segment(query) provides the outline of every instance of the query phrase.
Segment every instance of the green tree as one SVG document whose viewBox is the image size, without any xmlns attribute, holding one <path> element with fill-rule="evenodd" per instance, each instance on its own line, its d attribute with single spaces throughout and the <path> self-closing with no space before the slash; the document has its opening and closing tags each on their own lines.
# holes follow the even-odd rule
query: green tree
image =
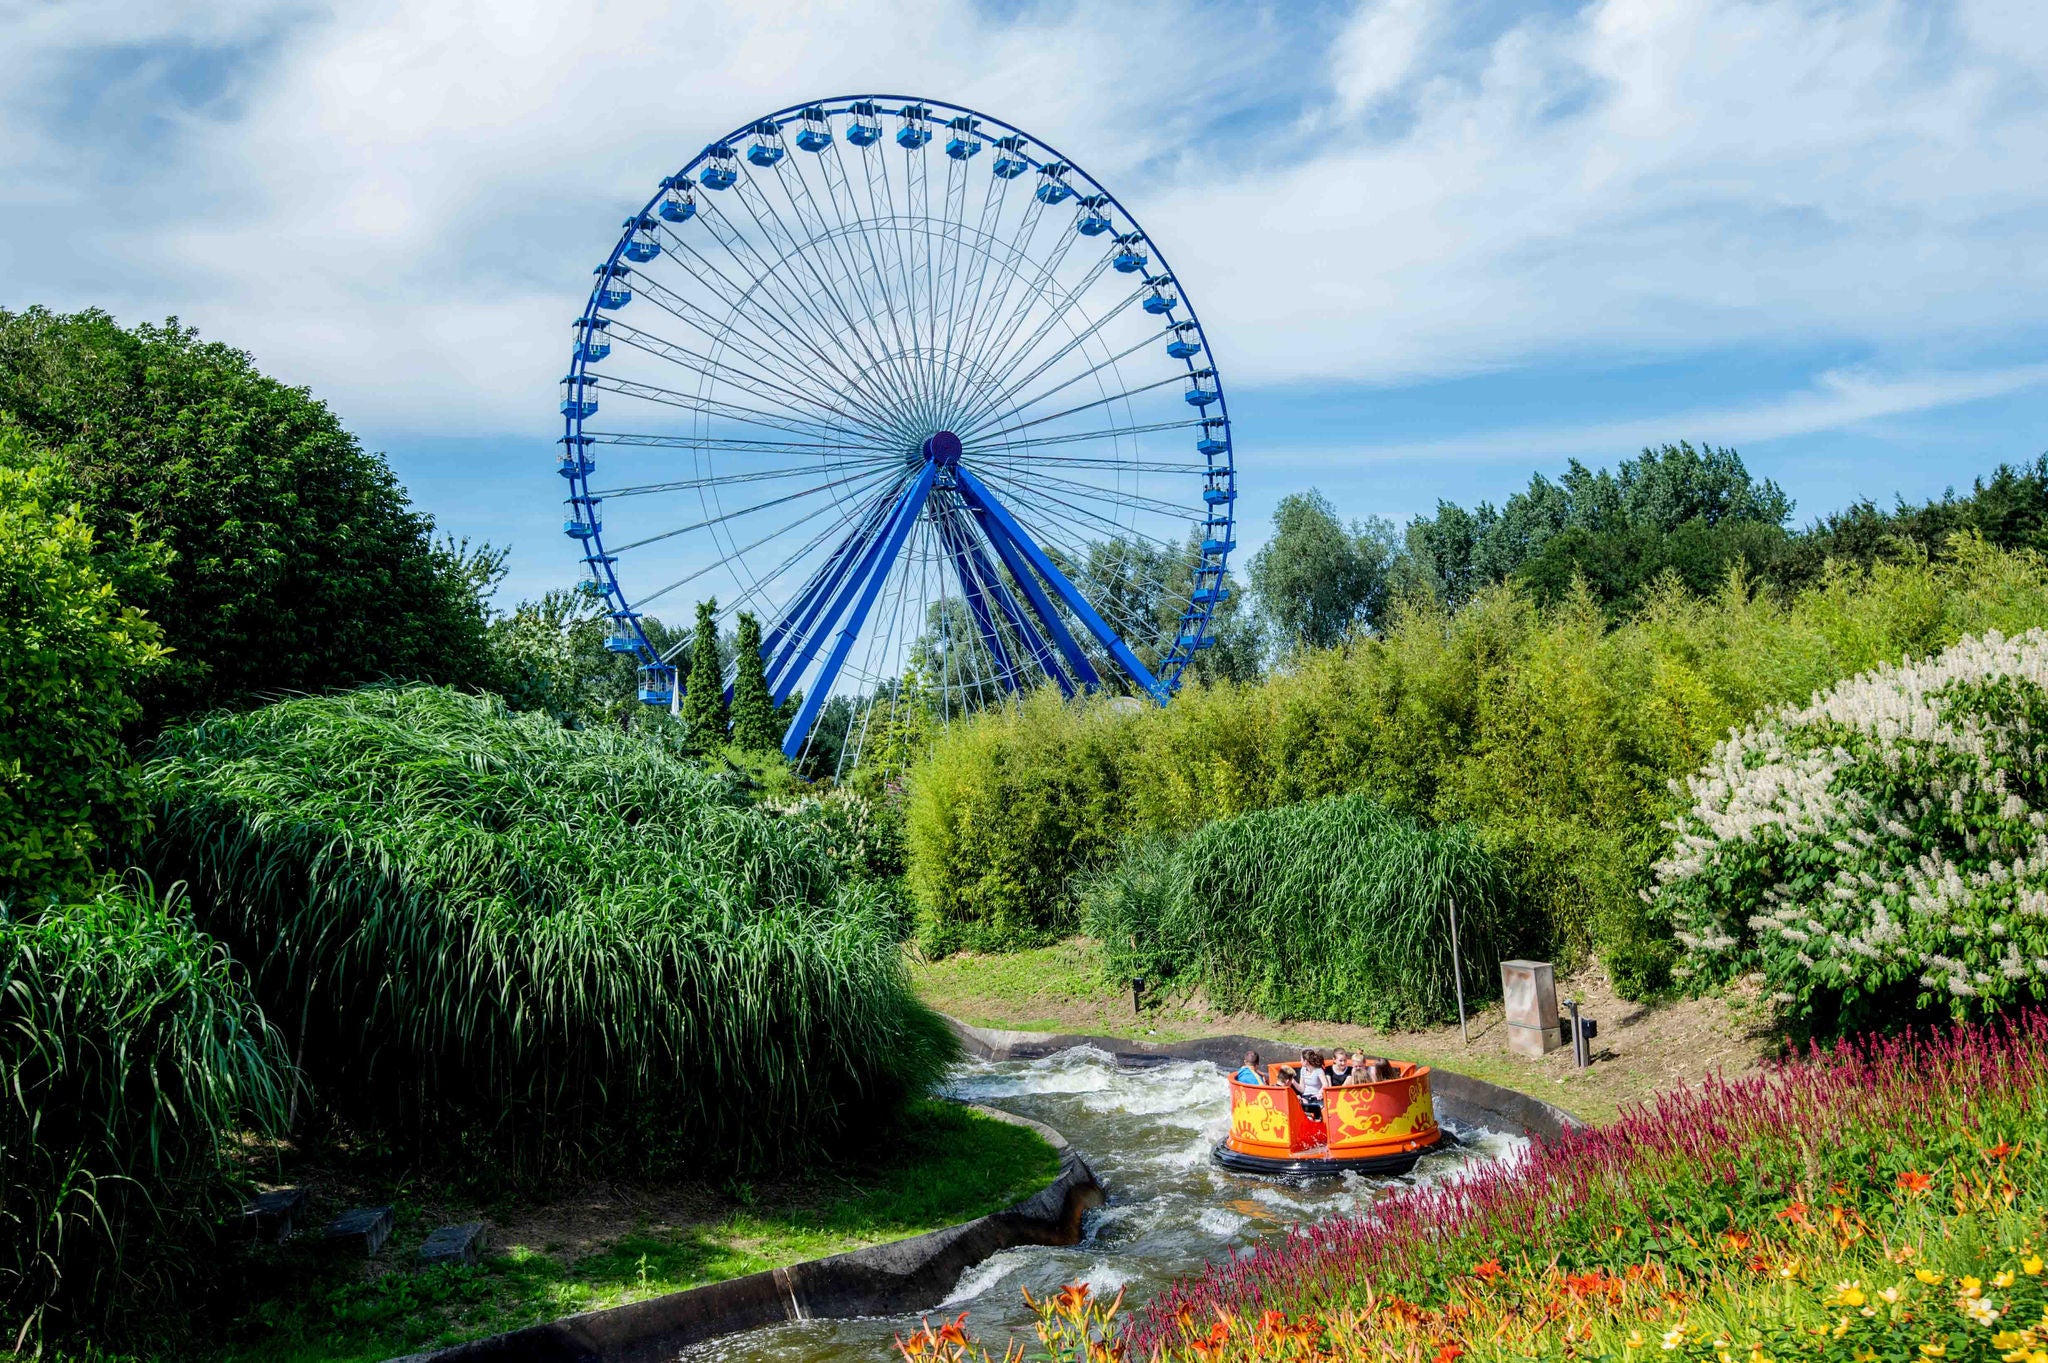
<svg viewBox="0 0 2048 1363">
<path fill-rule="evenodd" d="M 1396 550 L 1395 528 L 1381 517 L 1357 522 L 1347 529 L 1322 493 L 1314 489 L 1284 496 L 1273 517 L 1273 536 L 1251 561 L 1249 578 L 1276 645 L 1283 650 L 1329 647 L 1360 626 L 1377 626 L 1387 600 L 1389 569 Z"/>
<path fill-rule="evenodd" d="M 172 657 L 141 696 L 150 722 L 283 690 L 323 690 L 381 678 L 487 681 L 485 592 L 494 585 L 502 556 L 434 540 L 431 519 L 413 509 L 382 457 L 365 452 L 322 401 L 260 373 L 247 353 L 200 339 L 174 322 L 123 329 L 102 311 L 63 315 L 32 307 L 19 313 L 0 310 L 0 410 L 54 451 L 83 521 L 112 549 L 160 541 L 169 551 L 164 572 L 127 590 L 128 599 L 159 625 Z"/>
<path fill-rule="evenodd" d="M 714 598 L 698 603 L 690 651 L 691 662 L 687 676 L 687 691 L 681 708 L 686 740 L 692 751 L 707 753 L 726 743 L 730 718 L 724 692 L 723 670 L 716 618 L 717 602 Z"/>
<path fill-rule="evenodd" d="M 735 671 L 732 696 L 732 739 L 736 746 L 746 751 L 767 752 L 780 750 L 781 732 L 765 675 L 765 665 L 761 650 L 762 639 L 759 623 L 751 613 L 741 611 L 737 617 L 737 637 L 735 645 Z"/>
<path fill-rule="evenodd" d="M 128 583 L 149 583 L 155 564 L 146 552 L 119 564 L 103 556 L 90 526 L 60 499 L 60 477 L 20 432 L 0 422 L 0 902 L 22 906 L 83 892 L 93 875 L 95 859 L 132 841 L 146 824 L 141 787 L 122 740 L 122 728 L 140 715 L 136 686 L 160 666 L 164 656 L 156 626 L 118 597 L 111 573 Z"/>
<path fill-rule="evenodd" d="M 1521 576 L 1547 601 L 1558 600 L 1576 577 L 1583 576 L 1602 602 L 1624 613 L 1642 602 L 1651 582 L 1669 568 L 1697 590 L 1710 591 L 1737 558 L 1764 569 L 1781 557 L 1793 503 L 1773 481 L 1754 479 L 1735 450 L 1682 443 L 1651 449 L 1598 473 L 1573 460 L 1555 483 L 1539 474 L 1498 508 L 1483 502 L 1472 512 L 1440 500 L 1435 516 L 1417 518 L 1408 526 L 1396 595 L 1428 595 L 1455 609 L 1489 585 Z"/>
</svg>

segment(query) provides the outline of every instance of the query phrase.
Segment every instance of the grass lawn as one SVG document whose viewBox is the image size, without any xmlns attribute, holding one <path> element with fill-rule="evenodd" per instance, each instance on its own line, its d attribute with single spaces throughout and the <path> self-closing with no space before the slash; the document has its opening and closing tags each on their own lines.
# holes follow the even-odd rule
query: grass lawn
<svg viewBox="0 0 2048 1363">
<path fill-rule="evenodd" d="M 1083 937 L 1051 946 L 997 955 L 962 954 L 910 964 L 914 987 L 929 1005 L 965 1022 L 984 1027 L 1118 1037 L 1160 1043 L 1234 1032 L 1299 1045 L 1356 1047 L 1450 1070 L 1533 1094 L 1593 1122 L 1610 1121 L 1626 1106 L 1662 1089 L 1695 1083 L 1711 1072 L 1735 1075 L 1750 1070 L 1771 1046 L 1766 1030 L 1738 997 L 1715 997 L 1645 1005 L 1618 999 L 1596 967 L 1559 982 L 1559 997 L 1576 996 L 1600 1028 L 1592 1067 L 1574 1070 L 1568 1047 L 1533 1061 L 1507 1051 L 1505 1022 L 1497 1002 L 1473 1008 L 1469 1043 L 1456 1025 L 1400 1032 L 1300 1019 L 1281 1020 L 1217 1010 L 1199 994 L 1145 994 L 1142 1008 L 1134 1009 L 1129 984 L 1106 980 L 1097 944 Z"/>
<path fill-rule="evenodd" d="M 398 1231 L 374 1262 L 323 1262 L 307 1236 L 281 1247 L 244 1250 L 222 1277 L 238 1289 L 185 1337 L 139 1350 L 144 1356 L 212 1363 L 364 1363 L 922 1233 L 1000 1209 L 1048 1185 L 1057 1174 L 1058 1154 L 1035 1132 L 935 1100 L 913 1106 L 912 1119 L 879 1157 L 769 1182 L 634 1189 L 599 1186 L 534 1199 L 467 1202 L 414 1182 L 352 1183 L 321 1196 L 317 1216 L 380 1199 L 396 1207 Z M 498 1227 L 488 1257 L 479 1266 L 411 1269 L 419 1242 L 437 1224 L 481 1218 Z"/>
</svg>

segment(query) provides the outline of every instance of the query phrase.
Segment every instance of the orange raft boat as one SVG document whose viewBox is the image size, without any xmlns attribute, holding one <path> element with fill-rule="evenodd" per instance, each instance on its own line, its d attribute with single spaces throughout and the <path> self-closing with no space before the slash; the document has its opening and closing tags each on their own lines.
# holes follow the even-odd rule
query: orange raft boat
<svg viewBox="0 0 2048 1363">
<path fill-rule="evenodd" d="M 1379 1175 L 1406 1174 L 1421 1156 L 1445 1140 L 1435 1115 L 1428 1067 L 1396 1062 L 1394 1078 L 1377 1082 L 1330 1087 L 1324 1089 L 1321 1121 L 1308 1117 L 1294 1088 L 1282 1081 L 1282 1072 L 1294 1065 L 1268 1065 L 1266 1083 L 1253 1085 L 1231 1078 L 1231 1130 L 1212 1151 L 1217 1164 L 1236 1172 L 1298 1176 L 1332 1176 L 1346 1172 Z"/>
</svg>

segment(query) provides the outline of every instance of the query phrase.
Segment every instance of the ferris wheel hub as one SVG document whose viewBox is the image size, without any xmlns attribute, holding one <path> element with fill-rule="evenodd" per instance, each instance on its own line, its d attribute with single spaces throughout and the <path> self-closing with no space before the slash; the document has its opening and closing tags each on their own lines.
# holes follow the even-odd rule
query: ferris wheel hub
<svg viewBox="0 0 2048 1363">
<path fill-rule="evenodd" d="M 925 440 L 922 445 L 923 457 L 941 468 L 950 468 L 957 465 L 962 454 L 962 443 L 959 437 L 951 431 L 941 430 Z"/>
</svg>

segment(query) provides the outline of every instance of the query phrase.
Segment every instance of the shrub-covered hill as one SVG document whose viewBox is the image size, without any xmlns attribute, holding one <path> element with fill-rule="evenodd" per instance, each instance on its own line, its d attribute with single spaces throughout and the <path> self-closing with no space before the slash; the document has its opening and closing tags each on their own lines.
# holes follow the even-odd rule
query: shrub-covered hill
<svg viewBox="0 0 2048 1363">
<path fill-rule="evenodd" d="M 146 856 L 161 880 L 187 879 L 201 924 L 229 943 L 319 1095 L 350 1126 L 407 1145 L 482 1150 L 530 1169 L 580 1159 L 613 1168 L 654 1168 L 686 1155 L 694 1164 L 759 1164 L 798 1154 L 934 1080 L 955 1050 L 939 1019 L 911 997 L 901 962 L 895 908 L 869 883 L 842 878 L 817 825 L 748 808 L 717 779 L 631 734 L 567 731 L 543 717 L 510 715 L 497 701 L 418 686 L 293 700 L 171 731 L 146 767 L 157 826 Z"/>
<path fill-rule="evenodd" d="M 1514 585 L 1487 589 L 1458 611 L 1411 605 L 1378 635 L 1303 653 L 1261 683 L 1192 685 L 1163 710 L 1067 705 L 1044 693 L 949 727 L 911 773 L 906 811 L 907 878 L 919 901 L 920 932 L 933 947 L 1018 945 L 1064 936 L 1075 928 L 1077 873 L 1106 862 L 1134 835 L 1189 832 L 1213 820 L 1338 794 L 1361 793 L 1431 826 L 1469 822 L 1507 871 L 1509 905 L 1519 934 L 1545 938 L 1561 960 L 1596 950 L 1626 995 L 1663 984 L 1677 947 L 1642 899 L 1682 801 L 1667 784 L 1696 769 L 1731 727 L 1884 661 L 1936 652 L 1968 634 L 2048 626 L 2048 558 L 1958 535 L 1937 559 L 1907 555 L 1863 569 L 1837 566 L 1798 594 L 1780 597 L 1732 575 L 1712 599 L 1667 581 L 1634 616 L 1615 624 L 1589 595 L 1544 607 Z"/>
</svg>

